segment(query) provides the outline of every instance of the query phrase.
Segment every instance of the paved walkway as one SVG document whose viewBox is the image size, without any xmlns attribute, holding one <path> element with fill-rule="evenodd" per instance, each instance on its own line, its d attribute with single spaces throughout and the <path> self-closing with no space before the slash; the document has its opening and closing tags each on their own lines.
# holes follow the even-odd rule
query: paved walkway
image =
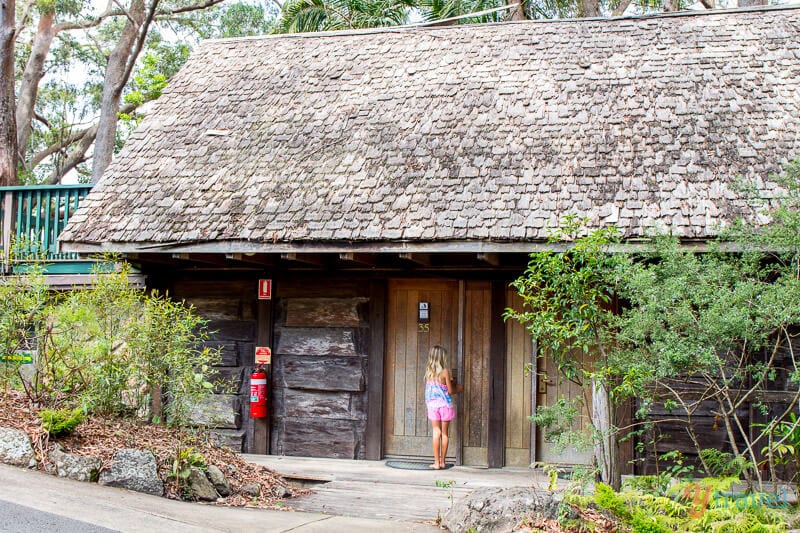
<svg viewBox="0 0 800 533">
<path fill-rule="evenodd" d="M 427 524 L 336 516 L 318 513 L 245 509 L 186 503 L 124 490 L 68 480 L 41 473 L 0 464 L 0 501 L 10 505 L 0 505 L 0 531 L 27 532 L 24 522 L 9 522 L 10 514 L 4 521 L 2 514 L 6 509 L 15 514 L 21 512 L 33 515 L 47 513 L 83 523 L 118 531 L 135 533 L 172 532 L 276 532 L 328 533 L 340 531 L 355 532 L 425 532 L 440 531 L 436 527 Z"/>
<path fill-rule="evenodd" d="M 452 504 L 479 487 L 523 487 L 530 486 L 547 487 L 548 481 L 544 475 L 526 468 L 489 469 L 470 467 L 454 467 L 443 471 L 431 470 L 401 470 L 386 466 L 384 461 L 361 461 L 280 456 L 244 455 L 245 460 L 270 467 L 290 480 L 307 483 L 313 494 L 287 500 L 287 506 L 299 511 L 318 512 L 361 518 L 426 522 L 431 523 L 440 515 L 444 515 Z"/>
</svg>

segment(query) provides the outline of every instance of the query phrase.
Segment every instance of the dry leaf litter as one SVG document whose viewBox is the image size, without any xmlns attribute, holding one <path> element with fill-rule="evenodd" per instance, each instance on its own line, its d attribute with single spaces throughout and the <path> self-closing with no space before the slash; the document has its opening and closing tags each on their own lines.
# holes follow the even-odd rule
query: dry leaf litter
<svg viewBox="0 0 800 533">
<path fill-rule="evenodd" d="M 121 449 L 133 448 L 151 451 L 157 458 L 159 474 L 165 485 L 165 497 L 180 500 L 180 491 L 176 482 L 167 480 L 177 450 L 189 447 L 202 454 L 207 464 L 217 466 L 228 479 L 233 491 L 232 496 L 217 499 L 217 505 L 254 507 L 284 509 L 275 493 L 276 489 L 291 485 L 278 474 L 266 467 L 249 463 L 230 449 L 214 445 L 207 436 L 140 422 L 134 420 L 91 416 L 78 426 L 71 435 L 56 440 L 49 437 L 42 427 L 37 408 L 31 406 L 23 393 L 16 391 L 0 391 L 0 427 L 8 427 L 25 431 L 31 439 L 41 470 L 50 471 L 55 467 L 49 459 L 49 452 L 55 449 L 56 442 L 61 445 L 64 451 L 78 456 L 95 456 L 101 460 L 103 470 L 110 467 L 114 454 Z M 242 487 L 256 482 L 262 489 L 259 497 L 242 494 Z M 295 496 L 309 492 L 296 488 L 291 488 Z"/>
</svg>

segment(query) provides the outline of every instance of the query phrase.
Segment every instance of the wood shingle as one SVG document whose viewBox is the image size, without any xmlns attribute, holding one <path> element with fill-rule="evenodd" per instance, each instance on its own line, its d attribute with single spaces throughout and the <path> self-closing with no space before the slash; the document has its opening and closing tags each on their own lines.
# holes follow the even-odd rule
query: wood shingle
<svg viewBox="0 0 800 533">
<path fill-rule="evenodd" d="M 68 248 L 88 251 L 103 247 L 134 251 L 165 244 L 191 246 L 225 243 L 226 251 L 290 249 L 293 244 L 438 243 L 460 243 L 479 251 L 483 242 L 527 243 L 541 241 L 564 214 L 577 213 L 597 224 L 615 223 L 631 238 L 661 227 L 687 238 L 705 238 L 746 208 L 734 184 L 740 176 L 757 182 L 762 197 L 769 199 L 776 189 L 767 177 L 800 153 L 800 9 L 781 8 L 693 15 L 379 30 L 210 41 L 203 43 L 160 98 L 71 221 L 62 238 Z"/>
</svg>

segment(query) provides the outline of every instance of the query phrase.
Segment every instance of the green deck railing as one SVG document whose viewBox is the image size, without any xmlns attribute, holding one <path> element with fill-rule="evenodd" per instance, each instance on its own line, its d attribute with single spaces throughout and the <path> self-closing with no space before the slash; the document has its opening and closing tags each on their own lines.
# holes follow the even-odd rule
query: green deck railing
<svg viewBox="0 0 800 533">
<path fill-rule="evenodd" d="M 69 185 L 0 187 L 0 219 L 2 239 L 3 270 L 9 271 L 13 263 L 40 260 L 50 263 L 76 261 L 79 257 L 74 253 L 65 253 L 60 250 L 58 238 L 81 201 L 92 188 L 91 184 Z"/>
</svg>

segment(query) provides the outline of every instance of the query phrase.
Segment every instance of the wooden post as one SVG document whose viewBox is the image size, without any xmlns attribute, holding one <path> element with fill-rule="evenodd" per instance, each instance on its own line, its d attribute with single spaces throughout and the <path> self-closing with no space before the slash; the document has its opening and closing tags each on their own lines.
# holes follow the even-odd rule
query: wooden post
<svg viewBox="0 0 800 533">
<path fill-rule="evenodd" d="M 489 391 L 488 464 L 489 468 L 499 468 L 504 466 L 505 458 L 505 365 L 506 347 L 505 324 L 502 317 L 503 312 L 506 306 L 506 283 L 502 281 L 493 281 L 491 285 L 491 315 L 489 365 L 488 369 L 490 390 Z"/>
<path fill-rule="evenodd" d="M 369 323 L 370 337 L 370 344 L 367 364 L 368 368 L 367 393 L 367 422 L 365 439 L 366 443 L 365 458 L 369 460 L 381 460 L 383 453 L 383 415 L 385 335 L 386 293 L 387 288 L 385 280 L 373 280 L 370 285 Z"/>
<path fill-rule="evenodd" d="M 530 375 L 532 383 L 531 386 L 531 416 L 536 414 L 538 396 L 538 344 L 536 338 L 531 338 L 532 347 L 531 360 L 531 371 Z M 537 428 L 536 424 L 531 423 L 530 440 L 530 464 L 536 463 L 537 454 Z"/>
<path fill-rule="evenodd" d="M 457 383 L 464 385 L 463 377 L 465 324 L 466 312 L 466 285 L 464 280 L 459 280 L 458 285 L 458 314 L 456 354 L 457 358 Z M 456 412 L 458 419 L 455 430 L 454 439 L 451 444 L 454 445 L 456 457 L 456 465 L 463 465 L 463 426 L 464 422 L 463 407 L 464 403 L 463 398 L 463 394 L 458 394 L 454 396 L 456 404 Z"/>
<path fill-rule="evenodd" d="M 270 445 L 270 423 L 272 408 L 272 402 L 269 394 L 272 390 L 271 375 L 271 365 L 265 365 L 265 369 L 267 374 L 268 392 L 268 408 L 267 417 L 261 418 L 253 419 L 253 444 L 251 453 L 258 454 L 269 454 Z M 273 300 L 266 300 L 258 299 L 257 318 L 256 346 L 267 346 L 274 349 L 272 345 L 273 337 Z M 254 360 L 255 354 L 249 354 L 251 364 L 254 364 Z"/>
<path fill-rule="evenodd" d="M 13 191 L 6 191 L 3 200 L 3 212 L 4 214 L 2 224 L 2 244 L 3 248 L 2 269 L 4 273 L 10 271 L 11 247 L 13 228 L 13 218 L 14 212 Z"/>
</svg>

